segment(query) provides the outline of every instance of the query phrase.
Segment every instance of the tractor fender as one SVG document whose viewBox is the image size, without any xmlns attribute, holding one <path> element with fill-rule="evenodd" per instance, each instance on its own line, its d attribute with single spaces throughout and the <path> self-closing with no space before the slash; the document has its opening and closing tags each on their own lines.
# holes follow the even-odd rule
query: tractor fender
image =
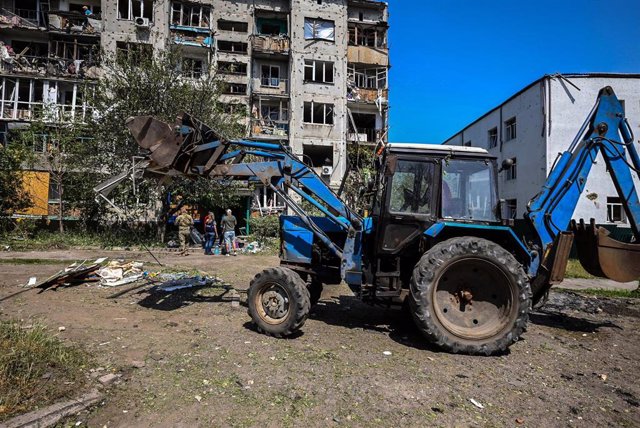
<svg viewBox="0 0 640 428">
<path fill-rule="evenodd" d="M 431 241 L 432 245 L 454 237 L 473 236 L 486 239 L 494 242 L 513 254 L 519 262 L 523 265 L 524 269 L 532 275 L 531 269 L 538 268 L 534 261 L 535 257 L 510 227 L 498 225 L 464 223 L 452 222 L 436 222 L 427 229 L 424 233 Z"/>
</svg>

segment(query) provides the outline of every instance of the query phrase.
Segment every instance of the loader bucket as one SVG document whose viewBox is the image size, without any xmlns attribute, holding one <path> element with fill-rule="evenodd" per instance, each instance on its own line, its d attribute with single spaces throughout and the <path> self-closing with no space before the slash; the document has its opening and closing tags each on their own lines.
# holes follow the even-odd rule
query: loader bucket
<svg viewBox="0 0 640 428">
<path fill-rule="evenodd" d="M 640 280 L 640 244 L 621 242 L 610 237 L 610 232 L 602 227 L 597 227 L 593 218 L 589 224 L 585 224 L 583 220 L 578 223 L 572 220 L 572 228 L 575 235 L 575 241 L 579 259 L 586 271 L 595 276 L 607 278 L 620 282 L 627 282 Z"/>
<path fill-rule="evenodd" d="M 170 125 L 154 118 L 150 116 L 138 116 L 129 118 L 125 123 L 136 141 L 141 147 L 150 151 L 150 157 L 159 167 L 167 167 L 171 166 L 180 149 L 183 139 L 176 134 Z"/>
</svg>

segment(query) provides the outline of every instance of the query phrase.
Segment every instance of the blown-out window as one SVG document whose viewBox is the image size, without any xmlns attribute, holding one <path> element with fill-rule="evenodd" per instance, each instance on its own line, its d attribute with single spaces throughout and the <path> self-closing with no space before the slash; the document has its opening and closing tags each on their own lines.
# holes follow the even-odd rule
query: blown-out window
<svg viewBox="0 0 640 428">
<path fill-rule="evenodd" d="M 324 40 L 335 41 L 335 25 L 334 21 L 325 20 L 314 18 L 305 18 L 304 25 L 304 36 L 306 40 Z"/>
<path fill-rule="evenodd" d="M 333 114 L 334 109 L 334 105 L 332 104 L 319 103 L 311 101 L 312 102 L 304 102 L 304 110 L 303 121 L 307 123 L 320 124 L 333 125 L 334 121 Z"/>
</svg>

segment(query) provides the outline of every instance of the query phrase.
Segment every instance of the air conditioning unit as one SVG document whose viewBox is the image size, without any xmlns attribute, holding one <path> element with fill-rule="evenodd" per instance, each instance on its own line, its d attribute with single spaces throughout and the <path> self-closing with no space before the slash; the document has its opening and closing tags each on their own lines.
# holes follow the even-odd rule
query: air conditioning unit
<svg viewBox="0 0 640 428">
<path fill-rule="evenodd" d="M 321 170 L 321 175 L 324 176 L 331 176 L 333 173 L 333 167 L 331 166 L 323 166 Z"/>
<path fill-rule="evenodd" d="M 149 18 L 143 17 L 136 17 L 134 20 L 136 27 L 143 28 L 149 28 L 150 25 Z"/>
</svg>

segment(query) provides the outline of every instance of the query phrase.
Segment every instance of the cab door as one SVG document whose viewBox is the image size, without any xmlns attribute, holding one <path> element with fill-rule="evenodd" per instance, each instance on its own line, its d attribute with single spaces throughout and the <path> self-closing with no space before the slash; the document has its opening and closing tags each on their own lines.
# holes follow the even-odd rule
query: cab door
<svg viewBox="0 0 640 428">
<path fill-rule="evenodd" d="M 437 205 L 438 190 L 439 164 L 435 159 L 430 158 L 396 155 L 390 155 L 387 159 L 387 163 L 385 171 L 385 192 L 380 209 L 380 224 L 377 242 L 379 253 L 397 254 L 422 233 L 431 224 L 435 221 Z"/>
</svg>

